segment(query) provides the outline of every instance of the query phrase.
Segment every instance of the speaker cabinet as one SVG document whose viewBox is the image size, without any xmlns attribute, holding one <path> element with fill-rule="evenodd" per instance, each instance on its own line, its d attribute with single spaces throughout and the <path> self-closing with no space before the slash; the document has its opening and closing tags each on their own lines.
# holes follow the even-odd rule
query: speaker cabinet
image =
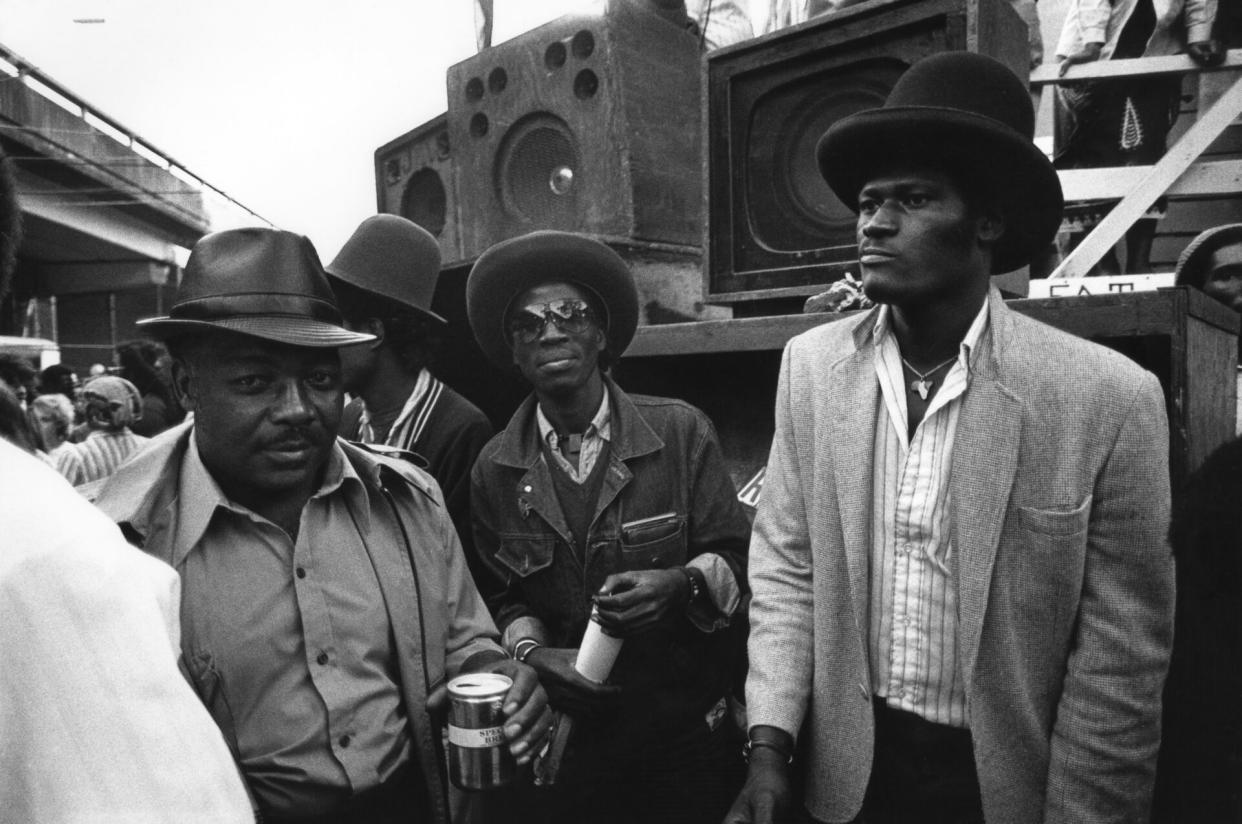
<svg viewBox="0 0 1242 824">
<path fill-rule="evenodd" d="M 707 153 L 705 167 L 709 220 L 704 239 L 706 295 L 720 304 L 815 294 L 856 266 L 855 214 L 833 194 L 817 170 L 813 148 L 832 123 L 857 111 L 882 105 L 890 89 L 909 65 L 930 54 L 948 50 L 968 50 L 996 57 L 1025 79 L 1029 63 L 1026 27 L 1007 0 L 872 0 L 761 38 L 712 52 L 706 58 Z"/>
<path fill-rule="evenodd" d="M 401 215 L 429 231 L 439 242 L 442 260 L 447 264 L 462 259 L 460 224 L 456 180 L 446 115 L 441 115 L 375 150 L 375 161 L 378 212 Z"/>
<path fill-rule="evenodd" d="M 654 242 L 697 249 L 702 237 L 699 44 L 697 38 L 630 0 L 610 0 L 599 15 L 567 15 L 461 62 L 448 70 L 448 127 L 458 171 L 464 256 L 475 256 L 497 241 L 537 229 L 557 229 L 589 233 L 606 240 Z"/>
</svg>

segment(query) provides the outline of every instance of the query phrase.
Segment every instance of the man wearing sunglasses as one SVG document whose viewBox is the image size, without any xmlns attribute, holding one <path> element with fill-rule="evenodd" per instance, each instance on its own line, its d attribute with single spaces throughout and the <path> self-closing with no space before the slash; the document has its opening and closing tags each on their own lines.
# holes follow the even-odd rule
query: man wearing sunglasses
<svg viewBox="0 0 1242 824">
<path fill-rule="evenodd" d="M 517 369 L 533 389 L 505 429 L 484 448 L 471 476 L 476 548 L 489 575 L 480 585 L 501 629 L 503 646 L 537 670 L 554 706 L 574 718 L 574 731 L 555 786 L 539 800 L 547 820 L 558 822 L 720 822 L 732 790 L 740 785 L 737 733 L 726 717 L 731 668 L 740 653 L 739 609 L 744 591 L 748 526 L 725 468 L 712 425 L 701 412 L 677 400 L 627 395 L 607 371 L 631 340 L 637 323 L 637 291 L 627 266 L 615 252 L 597 241 L 563 232 L 538 232 L 497 244 L 480 256 L 467 282 L 467 309 L 474 334 L 488 358 L 501 369 Z M 625 640 L 607 684 L 592 683 L 574 669 L 577 650 L 594 608 L 604 632 Z"/>
</svg>

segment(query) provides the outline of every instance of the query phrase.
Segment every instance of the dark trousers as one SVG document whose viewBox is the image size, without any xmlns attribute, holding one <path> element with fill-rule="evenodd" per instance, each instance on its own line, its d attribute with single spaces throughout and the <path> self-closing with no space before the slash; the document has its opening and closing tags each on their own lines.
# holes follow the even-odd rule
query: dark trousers
<svg viewBox="0 0 1242 824">
<path fill-rule="evenodd" d="M 343 800 L 331 811 L 312 815 L 283 815 L 269 811 L 261 811 L 257 824 L 407 824 L 414 821 L 430 821 L 430 813 L 420 775 L 412 764 L 407 764 L 381 785 L 359 793 Z"/>
<path fill-rule="evenodd" d="M 981 797 L 969 730 L 932 723 L 912 713 L 890 708 L 881 698 L 875 701 L 876 735 L 873 767 L 859 824 L 983 824 Z"/>
<path fill-rule="evenodd" d="M 739 791 L 746 775 L 741 753 L 742 737 L 726 718 L 714 732 L 703 723 L 691 729 L 650 738 L 647 734 L 631 737 L 617 730 L 611 740 L 581 741 L 582 746 L 570 746 L 556 787 L 534 789 L 539 814 L 533 820 L 551 824 L 720 824 Z"/>
</svg>

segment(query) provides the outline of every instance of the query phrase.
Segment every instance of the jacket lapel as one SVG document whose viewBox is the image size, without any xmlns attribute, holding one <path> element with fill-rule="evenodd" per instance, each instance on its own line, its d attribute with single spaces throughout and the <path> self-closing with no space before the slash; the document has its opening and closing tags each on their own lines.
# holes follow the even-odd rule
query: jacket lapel
<svg viewBox="0 0 1242 824">
<path fill-rule="evenodd" d="M 994 296 L 991 317 L 991 344 L 980 355 L 963 402 L 956 435 L 950 485 L 953 517 L 952 538 L 957 561 L 956 577 L 959 602 L 959 641 L 963 673 L 969 687 L 976 659 L 997 548 L 1017 469 L 1024 404 L 1004 383 L 1003 357 L 1010 327 L 1008 309 Z"/>
<path fill-rule="evenodd" d="M 874 346 L 871 335 L 876 313 L 869 313 L 856 329 L 854 350 L 831 365 L 821 384 L 815 387 L 815 395 L 821 405 L 817 419 L 830 422 L 826 428 L 816 432 L 816 453 L 829 456 L 834 478 L 842 535 L 857 628 L 865 646 L 869 594 L 868 577 L 872 503 L 872 456 L 875 439 L 875 412 L 879 391 L 873 360 Z M 814 488 L 823 489 L 827 484 L 815 483 Z M 811 461 L 812 466 L 822 466 L 823 462 Z"/>
</svg>

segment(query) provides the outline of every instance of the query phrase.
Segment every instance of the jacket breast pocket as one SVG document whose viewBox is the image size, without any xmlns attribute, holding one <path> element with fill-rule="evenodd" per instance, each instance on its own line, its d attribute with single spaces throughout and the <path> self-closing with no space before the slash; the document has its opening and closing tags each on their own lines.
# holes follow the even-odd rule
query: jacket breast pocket
<svg viewBox="0 0 1242 824">
<path fill-rule="evenodd" d="M 1092 496 L 1088 496 L 1079 506 L 1067 509 L 1043 509 L 1018 505 L 1015 512 L 1017 525 L 1024 530 L 1052 538 L 1071 538 L 1084 534 L 1088 529 Z"/>
<path fill-rule="evenodd" d="M 550 566 L 554 560 L 555 539 L 550 537 L 536 537 L 521 536 L 517 537 L 502 537 L 496 559 L 520 578 L 526 578 Z"/>
<path fill-rule="evenodd" d="M 629 570 L 666 568 L 684 563 L 686 553 L 686 529 L 685 518 L 673 512 L 622 524 L 620 545 L 624 567 Z"/>
</svg>

